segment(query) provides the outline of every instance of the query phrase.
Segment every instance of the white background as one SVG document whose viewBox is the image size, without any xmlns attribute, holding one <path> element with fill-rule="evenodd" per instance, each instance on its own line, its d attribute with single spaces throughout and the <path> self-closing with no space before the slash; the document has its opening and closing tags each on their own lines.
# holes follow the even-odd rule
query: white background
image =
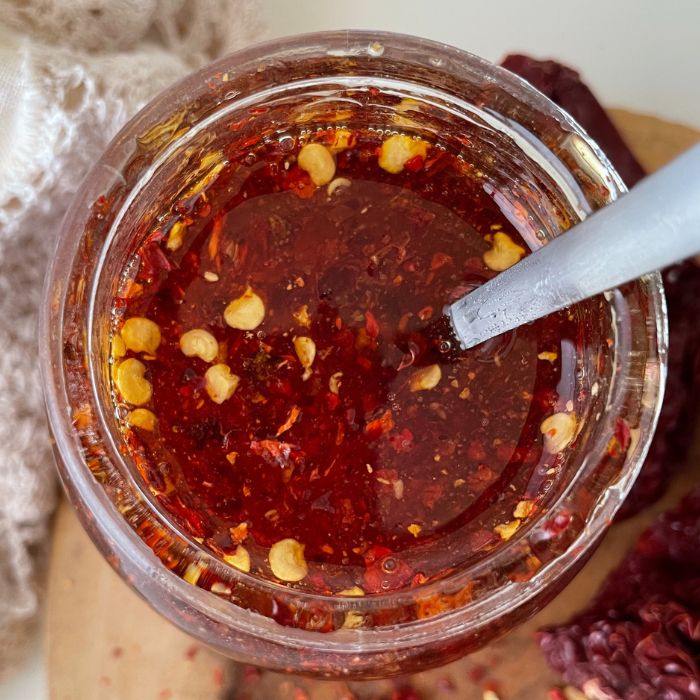
<svg viewBox="0 0 700 700">
<path fill-rule="evenodd" d="M 463 48 L 496 62 L 509 52 L 524 52 L 538 58 L 555 58 L 576 67 L 604 104 L 647 113 L 700 128 L 700 0 L 477 0 L 346 0 L 342 2 L 322 2 L 318 0 L 266 0 L 262 5 L 270 37 L 328 29 L 366 28 L 416 34 Z M 9 682 L 0 685 L 0 700 L 41 700 L 47 696 L 41 646 L 38 636 L 26 667 Z"/>
<path fill-rule="evenodd" d="M 576 67 L 605 104 L 639 111 L 700 127 L 700 0 L 342 0 L 338 2 L 311 0 L 269 0 L 264 3 L 268 17 L 269 33 L 274 36 L 321 30 L 354 28 L 388 30 L 418 35 L 454 45 L 496 62 L 509 52 L 524 52 L 538 58 L 555 58 Z"/>
</svg>

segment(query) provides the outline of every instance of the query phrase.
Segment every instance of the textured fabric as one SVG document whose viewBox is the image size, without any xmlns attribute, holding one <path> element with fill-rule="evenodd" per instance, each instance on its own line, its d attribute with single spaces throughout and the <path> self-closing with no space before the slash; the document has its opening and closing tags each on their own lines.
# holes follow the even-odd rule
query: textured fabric
<svg viewBox="0 0 700 700">
<path fill-rule="evenodd" d="M 252 0 L 0 0 L 0 533 L 0 673 L 12 666 L 22 648 L 21 639 L 37 610 L 41 565 L 45 560 L 49 518 L 56 496 L 52 457 L 46 427 L 36 359 L 36 320 L 45 268 L 60 222 L 74 191 L 91 164 L 121 125 L 155 93 L 196 67 L 251 40 L 258 31 Z"/>
</svg>

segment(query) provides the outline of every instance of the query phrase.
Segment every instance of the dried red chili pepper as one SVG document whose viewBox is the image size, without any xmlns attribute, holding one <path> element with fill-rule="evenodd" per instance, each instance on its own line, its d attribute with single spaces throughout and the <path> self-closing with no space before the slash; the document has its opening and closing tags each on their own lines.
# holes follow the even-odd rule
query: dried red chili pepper
<svg viewBox="0 0 700 700">
<path fill-rule="evenodd" d="M 566 681 L 580 688 L 598 691 L 615 700 L 688 700 L 700 697 L 700 510 L 700 488 L 697 488 L 677 507 L 664 515 L 643 534 L 632 551 L 608 579 L 587 609 L 566 625 L 539 632 L 539 645 L 550 664 L 563 675 Z"/>
</svg>

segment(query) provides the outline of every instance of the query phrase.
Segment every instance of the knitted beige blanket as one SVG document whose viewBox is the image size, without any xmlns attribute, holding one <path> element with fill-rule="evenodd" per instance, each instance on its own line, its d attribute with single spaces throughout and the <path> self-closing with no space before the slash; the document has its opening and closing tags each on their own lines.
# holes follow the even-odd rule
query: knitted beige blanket
<svg viewBox="0 0 700 700">
<path fill-rule="evenodd" d="M 74 191 L 95 158 L 123 123 L 158 91 L 196 67 L 257 38 L 259 31 L 254 0 L 0 0 L 0 534 L 0 676 L 17 662 L 41 596 L 41 568 L 47 549 L 49 520 L 57 493 L 36 359 L 36 323 L 45 269 L 60 222 Z"/>
</svg>

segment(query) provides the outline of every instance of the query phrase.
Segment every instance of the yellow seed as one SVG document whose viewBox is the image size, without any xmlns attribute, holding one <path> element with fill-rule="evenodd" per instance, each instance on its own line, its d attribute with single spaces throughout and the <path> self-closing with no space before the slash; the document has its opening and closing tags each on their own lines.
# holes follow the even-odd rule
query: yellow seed
<svg viewBox="0 0 700 700">
<path fill-rule="evenodd" d="M 226 458 L 228 462 L 232 465 L 234 465 L 236 461 L 238 456 L 238 452 L 234 451 L 233 451 L 226 454 Z"/>
<path fill-rule="evenodd" d="M 518 262 L 525 255 L 526 250 L 517 244 L 506 234 L 502 232 L 496 232 L 493 237 L 492 245 L 491 249 L 485 252 L 482 257 L 487 267 L 492 270 L 497 271 L 502 271 L 509 268 Z"/>
<path fill-rule="evenodd" d="M 413 536 L 417 538 L 422 530 L 422 528 L 419 524 L 413 523 L 407 527 L 407 529 Z"/>
<path fill-rule="evenodd" d="M 381 168 L 390 173 L 396 174 L 402 171 L 406 162 L 416 156 L 420 156 L 425 157 L 430 144 L 425 141 L 413 139 L 412 137 L 402 134 L 397 134 L 391 136 L 382 143 L 378 163 Z"/>
<path fill-rule="evenodd" d="M 414 118 L 407 115 L 408 112 L 412 112 L 416 113 L 421 111 L 421 103 L 411 98 L 403 98 L 399 104 L 394 107 L 394 112 L 391 116 L 393 122 L 397 125 L 404 128 L 415 128 L 420 126 L 420 123 Z"/>
<path fill-rule="evenodd" d="M 499 696 L 492 690 L 488 689 L 483 692 L 482 696 L 482 700 L 501 700 Z"/>
<path fill-rule="evenodd" d="M 471 394 L 469 387 L 466 387 L 460 392 L 459 397 L 462 400 L 467 400 L 470 398 Z"/>
<path fill-rule="evenodd" d="M 557 352 L 543 351 L 538 354 L 538 359 L 552 363 L 556 361 L 558 354 Z"/>
<path fill-rule="evenodd" d="M 231 595 L 232 592 L 230 587 L 225 584 L 221 582 L 214 582 L 210 588 L 211 592 L 220 595 Z"/>
<path fill-rule="evenodd" d="M 225 555 L 223 558 L 226 563 L 244 572 L 249 572 L 251 568 L 251 560 L 249 552 L 242 545 L 238 545 L 233 555 Z"/>
<path fill-rule="evenodd" d="M 186 190 L 180 196 L 181 199 L 186 199 L 200 194 L 216 179 L 227 163 L 224 159 L 222 152 L 212 152 L 207 154 L 202 158 L 199 166 L 190 178 L 190 183 Z"/>
<path fill-rule="evenodd" d="M 217 282 L 219 279 L 219 275 L 216 273 L 212 271 L 205 271 L 203 275 L 204 279 L 209 282 Z"/>
<path fill-rule="evenodd" d="M 395 106 L 395 111 L 401 114 L 403 114 L 409 111 L 421 111 L 421 103 L 413 98 L 403 98 L 398 105 Z"/>
<path fill-rule="evenodd" d="M 352 135 L 351 130 L 341 128 L 334 131 L 334 140 L 330 147 L 331 153 L 337 153 L 345 150 L 349 148 Z"/>
<path fill-rule="evenodd" d="M 187 227 L 183 222 L 178 220 L 172 226 L 169 231 L 166 243 L 166 247 L 168 250 L 175 251 L 181 247 L 183 243 L 183 237 Z"/>
<path fill-rule="evenodd" d="M 336 166 L 333 156 L 330 150 L 321 144 L 315 143 L 311 143 L 303 146 L 300 151 L 298 157 L 298 164 L 300 168 L 308 173 L 313 183 L 318 187 L 328 184 L 333 178 L 335 174 Z"/>
<path fill-rule="evenodd" d="M 363 597 L 365 594 L 364 590 L 358 586 L 353 586 L 353 587 L 339 591 L 337 595 L 352 597 Z"/>
<path fill-rule="evenodd" d="M 111 354 L 113 358 L 123 358 L 127 351 L 127 349 L 123 339 L 120 335 L 115 335 L 112 337 L 111 350 Z"/>
<path fill-rule="evenodd" d="M 125 322 L 121 330 L 121 336 L 127 348 L 135 352 L 143 352 L 150 355 L 154 355 L 161 341 L 161 333 L 158 325 L 149 319 L 142 317 L 132 317 Z"/>
<path fill-rule="evenodd" d="M 149 431 L 153 431 L 157 423 L 156 415 L 150 410 L 142 408 L 138 408 L 133 410 L 126 416 L 126 420 L 129 425 Z"/>
<path fill-rule="evenodd" d="M 308 328 L 311 324 L 311 320 L 310 316 L 308 312 L 308 305 L 305 304 L 292 314 L 297 323 L 302 326 Z"/>
<path fill-rule="evenodd" d="M 181 337 L 179 343 L 181 351 L 188 357 L 198 357 L 206 362 L 211 362 L 216 358 L 219 348 L 216 338 L 209 331 L 202 329 L 193 329 L 184 333 Z"/>
<path fill-rule="evenodd" d="M 189 564 L 183 576 L 184 580 L 192 585 L 196 585 L 201 575 L 205 570 L 205 566 L 200 562 L 194 562 Z"/>
<path fill-rule="evenodd" d="M 329 379 L 329 391 L 337 396 L 339 394 L 339 390 L 342 383 L 343 372 L 335 372 Z"/>
<path fill-rule="evenodd" d="M 228 304 L 224 312 L 224 321 L 232 328 L 243 330 L 253 330 L 261 324 L 265 316 L 265 308 L 263 300 L 249 286 L 242 295 Z"/>
<path fill-rule="evenodd" d="M 520 525 L 520 519 L 516 519 L 504 524 L 497 525 L 494 529 L 497 534 L 505 541 L 509 540 L 516 532 Z"/>
<path fill-rule="evenodd" d="M 575 436 L 577 425 L 575 414 L 560 412 L 552 415 L 547 418 L 541 423 L 540 430 L 544 437 L 544 446 L 547 451 L 552 454 L 556 454 L 562 452 L 571 442 Z"/>
<path fill-rule="evenodd" d="M 307 369 L 313 364 L 316 354 L 316 346 L 314 341 L 310 337 L 302 336 L 298 336 L 294 338 L 293 342 L 296 354 L 302 366 Z"/>
<path fill-rule="evenodd" d="M 527 518 L 531 515 L 534 509 L 535 505 L 533 501 L 529 500 L 523 500 L 518 502 L 513 512 L 513 517 L 517 519 Z"/>
<path fill-rule="evenodd" d="M 440 381 L 442 376 L 441 368 L 438 364 L 434 364 L 415 371 L 410 378 L 409 383 L 409 387 L 412 392 L 434 389 Z"/>
<path fill-rule="evenodd" d="M 205 389 L 211 400 L 218 404 L 222 404 L 226 400 L 230 399 L 239 384 L 240 378 L 231 372 L 230 368 L 225 364 L 219 363 L 208 368 L 204 375 L 205 381 Z"/>
<path fill-rule="evenodd" d="M 134 358 L 130 358 L 120 363 L 117 368 L 115 374 L 115 382 L 118 390 L 125 402 L 135 405 L 141 405 L 147 403 L 152 398 L 152 385 L 144 376 L 146 369 L 145 364 Z"/>
<path fill-rule="evenodd" d="M 350 186 L 352 182 L 348 179 L 343 177 L 337 177 L 330 182 L 327 187 L 327 196 L 330 198 L 339 189 Z"/>
<path fill-rule="evenodd" d="M 348 611 L 345 615 L 344 621 L 342 627 L 346 629 L 356 629 L 362 627 L 364 623 L 364 616 L 360 613 L 356 611 Z"/>
<path fill-rule="evenodd" d="M 270 549 L 268 557 L 270 566 L 273 574 L 280 580 L 290 582 L 294 582 L 302 580 L 308 574 L 308 567 L 304 555 L 304 546 L 294 539 L 287 538 L 274 543 Z"/>
</svg>

